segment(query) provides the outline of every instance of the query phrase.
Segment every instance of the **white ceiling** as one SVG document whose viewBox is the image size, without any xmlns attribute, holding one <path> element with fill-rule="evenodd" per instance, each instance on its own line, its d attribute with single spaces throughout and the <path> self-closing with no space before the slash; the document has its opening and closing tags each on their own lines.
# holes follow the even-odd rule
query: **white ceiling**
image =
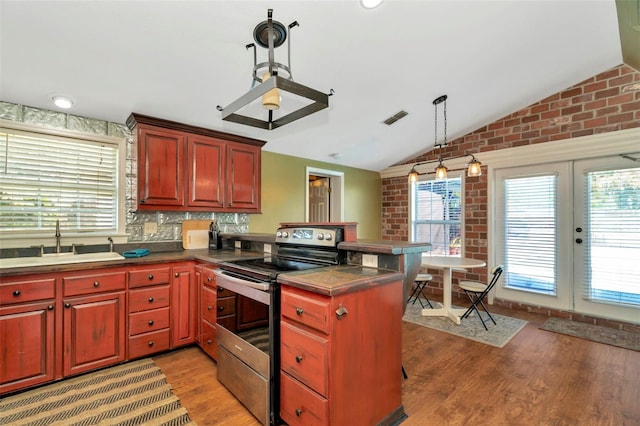
<svg viewBox="0 0 640 426">
<path fill-rule="evenodd" d="M 0 100 L 55 110 L 50 100 L 52 94 L 69 94 L 77 102 L 69 113 L 121 123 L 133 112 L 266 140 L 264 150 L 376 171 L 428 151 L 434 144 L 434 108 L 431 102 L 441 94 L 448 94 L 448 137 L 449 141 L 623 62 L 614 1 L 421 1 L 387 0 L 375 10 L 364 10 L 357 0 L 319 1 L 0 1 Z M 301 25 L 291 31 L 291 65 L 295 81 L 326 93 L 334 89 L 329 108 L 275 130 L 269 131 L 222 121 L 216 105 L 226 106 L 250 89 L 253 54 L 244 45 L 253 42 L 254 26 L 267 19 L 267 8 L 273 8 L 273 19 L 287 25 L 295 20 Z M 402 109 L 409 115 L 389 127 L 381 122 Z M 277 62 L 287 63 L 286 44 L 275 50 Z M 266 49 L 259 49 L 258 62 L 266 60 Z"/>
</svg>

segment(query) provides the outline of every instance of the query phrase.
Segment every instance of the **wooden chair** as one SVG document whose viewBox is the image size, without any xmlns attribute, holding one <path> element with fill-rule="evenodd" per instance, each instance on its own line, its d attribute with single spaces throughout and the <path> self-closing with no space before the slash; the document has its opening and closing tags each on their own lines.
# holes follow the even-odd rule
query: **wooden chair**
<svg viewBox="0 0 640 426">
<path fill-rule="evenodd" d="M 491 320 L 495 326 L 496 322 L 487 309 L 486 305 L 483 302 L 483 300 L 496 284 L 500 277 L 504 269 L 503 265 L 497 265 L 492 270 L 492 278 L 488 284 L 472 281 L 459 281 L 459 287 L 465 292 L 471 303 L 469 307 L 461 317 L 461 319 L 468 318 L 474 311 L 487 331 L 488 329 L 485 323 Z M 487 315 L 488 317 L 484 320 L 479 310 L 478 305 L 480 305 Z"/>
</svg>

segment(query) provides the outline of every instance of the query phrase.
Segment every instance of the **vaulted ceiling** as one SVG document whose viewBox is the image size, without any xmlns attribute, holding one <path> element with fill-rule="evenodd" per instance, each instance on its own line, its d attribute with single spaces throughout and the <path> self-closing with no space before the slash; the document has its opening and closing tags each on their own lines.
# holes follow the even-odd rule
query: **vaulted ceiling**
<svg viewBox="0 0 640 426">
<path fill-rule="evenodd" d="M 423 1 L 387 0 L 374 10 L 363 9 L 358 0 L 322 1 L 0 1 L 0 100 L 55 110 L 50 97 L 60 93 L 74 98 L 73 114 L 121 123 L 133 112 L 266 140 L 264 150 L 377 171 L 429 150 L 434 144 L 434 98 L 447 93 L 448 139 L 452 140 L 530 104 L 623 62 L 616 1 Z M 290 31 L 292 73 L 295 81 L 325 93 L 334 90 L 329 108 L 272 131 L 222 121 L 217 105 L 227 106 L 250 89 L 254 54 L 244 46 L 252 42 L 255 25 L 266 20 L 268 7 L 273 9 L 273 19 L 287 25 L 296 20 L 300 25 Z M 276 61 L 287 64 L 287 43 L 275 50 Z M 390 126 L 382 122 L 402 110 L 408 115 Z M 621 17 L 636 26 L 633 7 Z M 258 49 L 258 62 L 266 61 L 267 49 Z"/>
</svg>

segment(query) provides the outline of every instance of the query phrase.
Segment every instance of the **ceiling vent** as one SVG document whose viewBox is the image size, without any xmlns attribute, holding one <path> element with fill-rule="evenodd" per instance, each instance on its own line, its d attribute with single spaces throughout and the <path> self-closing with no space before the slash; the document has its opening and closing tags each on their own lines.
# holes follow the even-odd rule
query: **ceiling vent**
<svg viewBox="0 0 640 426">
<path fill-rule="evenodd" d="M 402 110 L 397 113 L 384 120 L 384 124 L 389 125 L 391 125 L 397 121 L 409 114 L 406 111 Z"/>
</svg>

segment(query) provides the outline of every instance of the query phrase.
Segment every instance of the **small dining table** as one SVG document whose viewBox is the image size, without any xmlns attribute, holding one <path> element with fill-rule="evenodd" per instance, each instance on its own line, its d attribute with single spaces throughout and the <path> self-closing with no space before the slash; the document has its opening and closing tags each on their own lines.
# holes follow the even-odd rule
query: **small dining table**
<svg viewBox="0 0 640 426">
<path fill-rule="evenodd" d="M 451 256 L 423 256 L 422 265 L 428 267 L 443 270 L 443 300 L 442 307 L 433 309 L 427 308 L 421 310 L 422 316 L 442 316 L 447 317 L 457 324 L 460 325 L 460 318 L 467 309 L 465 308 L 453 308 L 451 303 L 452 297 L 452 270 L 465 270 L 469 268 L 483 267 L 487 265 L 484 261 L 476 259 Z"/>
</svg>

